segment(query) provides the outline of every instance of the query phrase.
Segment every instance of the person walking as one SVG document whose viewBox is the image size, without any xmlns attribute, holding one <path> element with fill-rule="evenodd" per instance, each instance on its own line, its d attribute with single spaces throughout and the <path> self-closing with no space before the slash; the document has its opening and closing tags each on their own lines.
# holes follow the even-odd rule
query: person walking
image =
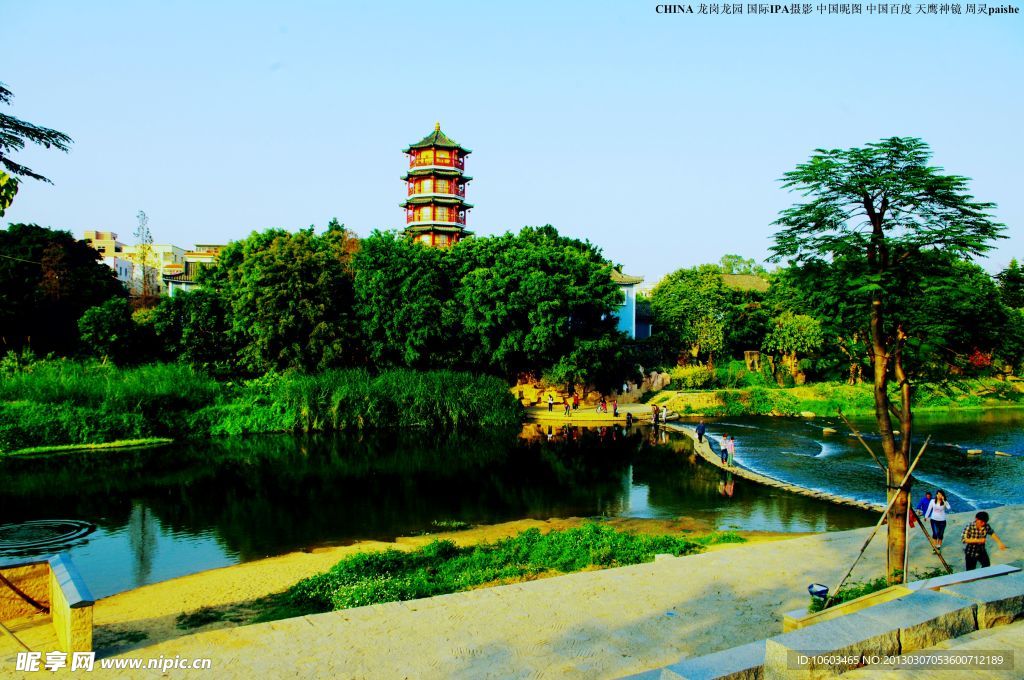
<svg viewBox="0 0 1024 680">
<path fill-rule="evenodd" d="M 627 428 L 631 428 L 633 423 L 633 417 L 632 412 L 627 412 L 626 417 L 626 426 Z"/>
<path fill-rule="evenodd" d="M 655 426 L 658 424 L 659 416 L 659 408 L 657 404 L 652 404 L 652 421 Z"/>
<path fill-rule="evenodd" d="M 570 417 L 571 413 L 571 402 L 567 396 L 564 401 L 564 417 Z"/>
<path fill-rule="evenodd" d="M 618 405 L 617 398 L 614 398 L 612 403 L 613 413 L 613 418 L 617 418 L 618 416 Z"/>
<path fill-rule="evenodd" d="M 727 464 L 728 457 L 728 453 L 729 439 L 727 434 L 724 434 L 721 440 L 720 445 L 720 454 L 721 462 L 723 465 Z"/>
<path fill-rule="evenodd" d="M 931 492 L 926 491 L 915 507 L 916 513 L 922 515 L 922 519 L 923 521 L 923 516 L 926 512 L 932 498 Z M 911 512 L 909 523 L 911 528 L 916 527 L 915 513 Z"/>
<path fill-rule="evenodd" d="M 727 466 L 732 467 L 734 462 L 735 448 L 735 441 L 734 437 L 730 436 L 729 438 L 727 456 Z"/>
<path fill-rule="evenodd" d="M 553 406 L 554 402 L 553 395 L 549 392 L 547 396 L 548 412 L 553 412 Z"/>
<path fill-rule="evenodd" d="M 915 507 L 919 513 L 923 515 L 926 511 L 932 499 L 932 494 L 930 491 L 926 491 Z"/>
<path fill-rule="evenodd" d="M 988 512 L 981 511 L 976 514 L 974 521 L 963 530 L 961 539 L 964 547 L 966 570 L 973 570 L 980 563 L 983 568 L 990 566 L 991 562 L 986 550 L 986 539 L 990 535 L 1002 551 L 1008 548 L 997 535 L 988 523 L 989 518 Z"/>
<path fill-rule="evenodd" d="M 702 443 L 704 435 L 706 431 L 706 427 L 704 422 L 702 418 L 698 424 L 696 428 L 698 443 Z"/>
<path fill-rule="evenodd" d="M 579 403 L 580 403 L 578 394 L 574 393 L 573 398 L 573 410 L 578 410 L 579 408 Z"/>
<path fill-rule="evenodd" d="M 602 395 L 600 400 L 599 407 L 599 412 L 607 413 L 607 402 L 606 397 Z"/>
<path fill-rule="evenodd" d="M 946 514 L 950 509 L 950 505 L 946 500 L 944 491 L 937 490 L 934 498 L 929 504 L 924 517 L 931 520 L 932 533 L 932 537 L 936 544 L 936 548 L 941 549 L 946 525 Z"/>
</svg>

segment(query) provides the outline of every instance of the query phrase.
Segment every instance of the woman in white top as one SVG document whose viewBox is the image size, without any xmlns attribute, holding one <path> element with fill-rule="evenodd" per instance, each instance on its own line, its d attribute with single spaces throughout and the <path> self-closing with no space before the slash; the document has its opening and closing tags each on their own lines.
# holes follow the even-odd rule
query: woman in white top
<svg viewBox="0 0 1024 680">
<path fill-rule="evenodd" d="M 941 548 L 946 524 L 946 513 L 950 510 L 950 506 L 946 499 L 944 491 L 938 490 L 930 503 L 925 513 L 925 518 L 930 519 L 931 523 L 933 540 L 936 542 L 936 547 Z"/>
</svg>

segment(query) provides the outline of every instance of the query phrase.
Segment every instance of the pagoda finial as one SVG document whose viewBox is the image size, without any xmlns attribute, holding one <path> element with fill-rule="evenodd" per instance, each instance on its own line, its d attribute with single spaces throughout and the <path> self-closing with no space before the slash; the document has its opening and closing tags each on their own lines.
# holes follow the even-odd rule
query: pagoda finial
<svg viewBox="0 0 1024 680">
<path fill-rule="evenodd" d="M 435 123 L 435 132 L 440 131 L 440 125 L 439 121 Z"/>
</svg>

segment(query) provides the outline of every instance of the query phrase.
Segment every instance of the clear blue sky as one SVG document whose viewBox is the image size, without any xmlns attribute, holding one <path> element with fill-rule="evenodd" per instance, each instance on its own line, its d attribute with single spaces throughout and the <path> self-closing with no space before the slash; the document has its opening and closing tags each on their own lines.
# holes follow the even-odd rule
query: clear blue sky
<svg viewBox="0 0 1024 680">
<path fill-rule="evenodd" d="M 780 190 L 776 179 L 819 147 L 848 147 L 894 135 L 920 136 L 933 147 L 935 163 L 970 178 L 976 198 L 996 202 L 1008 236 L 984 265 L 992 272 L 1024 253 L 1024 78 L 1024 25 L 1020 16 L 730 16 L 658 15 L 653 2 L 629 0 L 577 2 L 217 2 L 8 2 L 0 6 L 0 40 L 4 55 L 0 78 L 16 95 L 9 114 L 67 132 L 76 140 L 70 154 L 32 149 L 15 157 L 54 180 L 53 186 L 27 180 L 6 218 L 72 230 L 111 229 L 130 242 L 137 211 L 146 210 L 156 242 L 225 242 L 267 227 L 322 227 L 333 215 L 361 235 L 403 225 L 403 147 L 427 134 L 438 120 L 446 133 L 475 152 L 468 160 L 471 229 L 483 235 L 549 222 L 566 234 L 589 239 L 628 270 L 651 281 L 681 266 L 712 262 L 729 252 L 760 259 L 768 255 L 773 218 L 797 198 Z"/>
</svg>

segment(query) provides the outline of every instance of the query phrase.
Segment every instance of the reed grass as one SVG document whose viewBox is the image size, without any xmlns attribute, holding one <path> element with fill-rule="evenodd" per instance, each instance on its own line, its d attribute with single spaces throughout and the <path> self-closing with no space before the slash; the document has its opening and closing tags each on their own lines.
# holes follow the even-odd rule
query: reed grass
<svg viewBox="0 0 1024 680">
<path fill-rule="evenodd" d="M 0 376 L 0 452 L 43 446 L 96 444 L 118 440 L 157 437 L 185 438 L 282 432 L 317 432 L 371 428 L 430 428 L 448 431 L 508 426 L 521 422 L 522 410 L 504 382 L 497 378 L 452 371 L 421 371 L 397 369 L 374 374 L 362 369 L 336 370 L 310 375 L 297 373 L 271 374 L 239 384 L 220 382 L 181 364 L 153 364 L 124 369 L 106 363 L 61 360 L 37 362 L 12 374 Z"/>
</svg>

